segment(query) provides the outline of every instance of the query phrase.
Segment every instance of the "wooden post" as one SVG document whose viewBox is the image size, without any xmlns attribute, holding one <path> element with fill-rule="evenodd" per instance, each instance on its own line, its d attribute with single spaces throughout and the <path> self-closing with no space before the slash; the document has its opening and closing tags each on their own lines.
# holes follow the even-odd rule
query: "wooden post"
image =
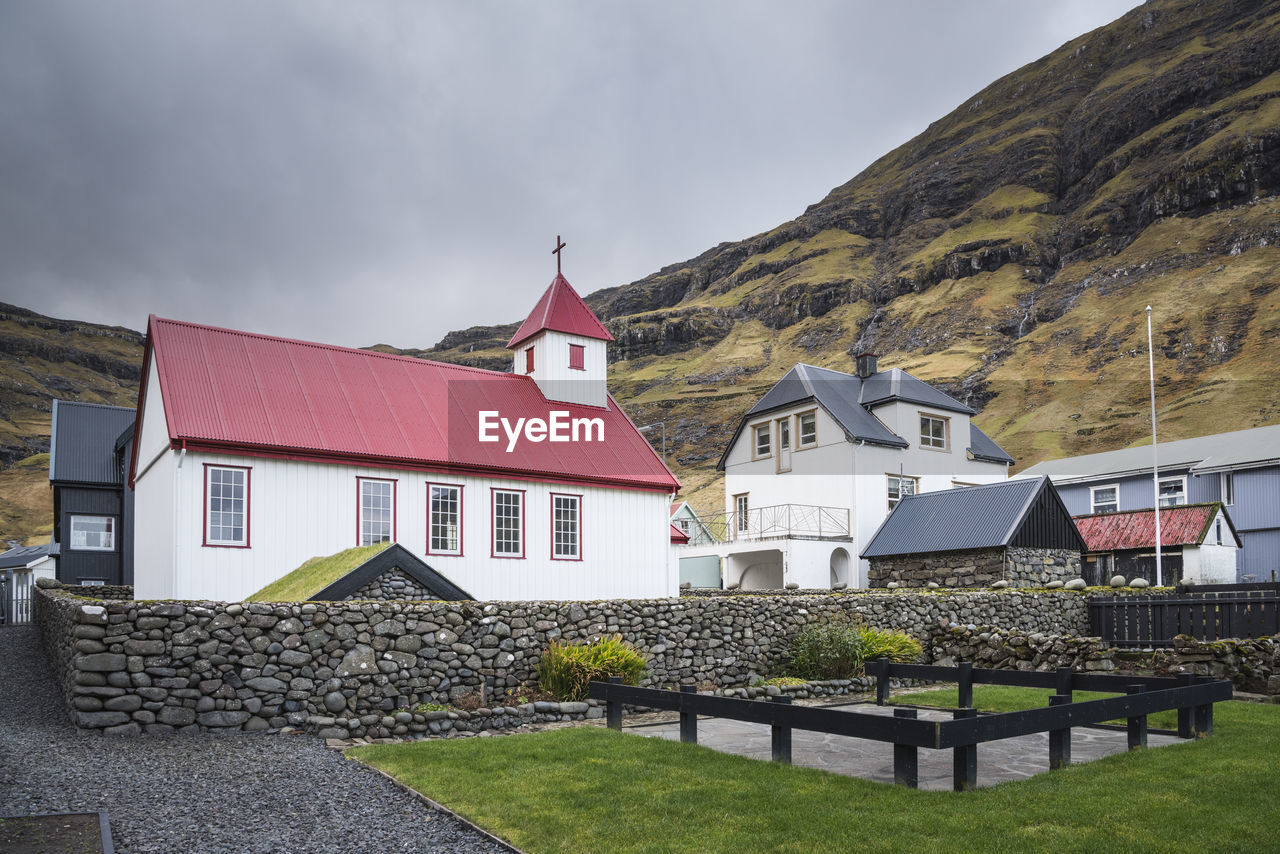
<svg viewBox="0 0 1280 854">
<path fill-rule="evenodd" d="M 1056 693 L 1067 697 L 1070 703 L 1072 695 L 1072 670 L 1068 667 L 1061 667 L 1056 670 Z"/>
<path fill-rule="evenodd" d="M 1070 727 L 1049 731 L 1049 745 L 1050 751 L 1049 764 L 1051 770 L 1058 770 L 1071 764 L 1071 734 Z M 1050 697 L 1050 706 L 1060 706 L 1069 704 L 1071 700 L 1070 696 L 1059 694 Z"/>
<path fill-rule="evenodd" d="M 1194 729 L 1197 738 L 1204 737 L 1212 734 L 1213 730 L 1213 703 L 1196 706 L 1194 709 Z"/>
<path fill-rule="evenodd" d="M 977 770 L 977 744 L 956 746 L 953 750 L 953 791 L 964 791 L 976 788 Z M 968 707 L 957 709 L 954 713 L 954 719 L 958 720 L 975 718 L 977 714 L 976 708 Z"/>
<path fill-rule="evenodd" d="M 608 728 L 621 731 L 622 704 L 614 698 L 612 694 L 607 692 L 606 695 L 606 718 Z M 620 685 L 622 681 L 621 677 L 617 676 L 608 676 L 607 683 L 611 685 Z"/>
<path fill-rule="evenodd" d="M 876 701 L 878 705 L 885 705 L 889 697 L 889 661 L 887 657 L 880 657 L 875 662 L 877 669 L 877 697 Z"/>
<path fill-rule="evenodd" d="M 693 712 L 682 710 L 680 712 L 680 738 L 681 742 L 697 744 L 697 715 Z M 688 685 L 681 685 L 679 690 L 681 694 L 697 694 L 696 686 Z"/>
<path fill-rule="evenodd" d="M 1148 719 L 1146 715 L 1127 718 L 1128 746 L 1129 750 L 1147 746 L 1148 726 Z M 1127 692 L 1130 695 L 1142 694 L 1144 688 L 1141 684 L 1128 685 Z"/>
<path fill-rule="evenodd" d="M 771 727 L 771 735 L 772 761 L 791 764 L 792 727 L 774 723 Z M 772 698 L 772 702 L 785 705 L 790 705 L 793 699 L 789 694 Z"/>
<path fill-rule="evenodd" d="M 1178 727 L 1178 738 L 1189 739 L 1195 737 L 1193 722 L 1193 708 L 1189 706 L 1179 707 L 1177 711 Z M 1194 685 L 1195 676 L 1191 674 L 1179 674 L 1178 679 L 1178 687 Z"/>
<path fill-rule="evenodd" d="M 894 783 L 912 788 L 918 788 L 918 752 L 915 746 L 894 742 Z M 917 711 L 913 709 L 894 709 L 895 718 L 913 719 L 917 718 Z"/>
<path fill-rule="evenodd" d="M 958 705 L 961 709 L 973 706 L 973 685 L 972 676 L 973 666 L 971 662 L 961 662 L 959 666 L 958 691 Z"/>
</svg>

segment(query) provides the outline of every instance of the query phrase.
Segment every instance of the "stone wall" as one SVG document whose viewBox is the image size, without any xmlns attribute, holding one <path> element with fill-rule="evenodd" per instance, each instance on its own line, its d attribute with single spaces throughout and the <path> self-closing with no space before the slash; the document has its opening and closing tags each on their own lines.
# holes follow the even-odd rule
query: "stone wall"
<svg viewBox="0 0 1280 854">
<path fill-rule="evenodd" d="M 402 570 L 395 566 L 379 575 L 345 599 L 347 600 L 420 601 L 436 598 L 435 594 Z"/>
<path fill-rule="evenodd" d="M 1176 637 L 1172 648 L 1153 651 L 1121 651 L 1116 654 L 1122 666 L 1151 670 L 1160 674 L 1190 673 L 1194 675 L 1230 679 L 1235 687 L 1242 691 L 1280 696 L 1280 635 L 1259 638 L 1226 640 L 1207 642 L 1182 635 Z"/>
<path fill-rule="evenodd" d="M 1014 669 L 1022 671 L 1053 671 L 1061 667 L 1068 667 L 1075 671 L 1108 672 L 1115 669 L 1116 650 L 1104 646 L 1100 638 L 1094 637 L 1051 635 L 1038 632 L 1011 631 L 994 627 L 968 624 L 940 628 L 930 639 L 928 653 L 933 663 L 948 666 L 970 661 L 975 667 L 997 669 Z"/>
<path fill-rule="evenodd" d="M 541 654 L 551 639 L 579 641 L 617 632 L 648 659 L 647 685 L 693 684 L 723 688 L 742 686 L 765 674 L 798 627 L 837 614 L 860 614 L 870 625 L 903 629 L 925 642 L 936 627 L 954 622 L 994 624 L 1047 634 L 1079 634 L 1087 629 L 1086 597 L 1070 592 L 849 593 L 814 596 L 751 596 L 584 602 L 392 602 L 284 603 L 148 602 L 89 600 L 55 588 L 36 593 L 35 616 L 69 709 L 79 726 L 120 732 L 161 731 L 184 728 L 261 730 L 295 727 L 373 737 L 392 735 L 399 711 L 423 702 L 450 703 L 465 698 L 488 709 L 509 705 L 522 687 L 535 681 Z"/>
<path fill-rule="evenodd" d="M 1081 554 L 1070 550 L 1018 547 L 998 548 L 895 556 L 870 559 L 868 583 L 871 588 L 882 588 L 893 582 L 903 588 L 924 588 L 931 582 L 946 588 L 973 588 L 987 587 L 1004 580 L 1014 587 L 1040 587 L 1052 581 L 1065 581 L 1079 576 L 1081 568 Z"/>
</svg>

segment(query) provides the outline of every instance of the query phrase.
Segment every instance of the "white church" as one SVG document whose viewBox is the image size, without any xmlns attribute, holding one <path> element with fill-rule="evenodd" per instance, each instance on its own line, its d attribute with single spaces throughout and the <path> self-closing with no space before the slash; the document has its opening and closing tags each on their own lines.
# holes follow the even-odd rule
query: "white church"
<svg viewBox="0 0 1280 854">
<path fill-rule="evenodd" d="M 560 273 L 510 341 L 514 369 L 506 373 L 150 317 L 129 477 L 135 496 L 134 579 L 137 598 L 237 600 L 255 592 L 312 557 L 386 541 L 397 542 L 455 584 L 482 600 L 641 598 L 676 595 L 678 580 L 670 555 L 669 501 L 680 484 L 607 391 L 606 345 L 613 337 Z"/>
</svg>

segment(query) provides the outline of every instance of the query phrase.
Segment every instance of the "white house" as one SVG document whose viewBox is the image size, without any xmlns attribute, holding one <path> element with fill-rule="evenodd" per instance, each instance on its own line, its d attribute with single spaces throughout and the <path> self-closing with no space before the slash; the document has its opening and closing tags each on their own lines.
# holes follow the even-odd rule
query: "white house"
<svg viewBox="0 0 1280 854">
<path fill-rule="evenodd" d="M 387 540 L 398 542 L 451 581 L 480 599 L 581 599 L 675 595 L 678 584 L 670 559 L 669 500 L 679 483 L 607 392 L 605 350 L 611 336 L 562 275 L 557 276 L 511 341 L 513 372 L 504 373 L 150 317 L 129 482 L 136 492 L 135 593 L 140 598 L 200 598 L 234 600 L 252 593 L 314 556 Z"/>
<path fill-rule="evenodd" d="M 777 588 L 793 582 L 802 588 L 824 588 L 839 585 L 866 587 L 868 563 L 856 557 L 902 495 L 1006 480 L 1012 459 L 971 421 L 974 410 L 897 368 L 879 372 L 875 355 L 858 355 L 856 375 L 798 363 L 744 416 L 718 465 L 725 472 L 725 510 L 723 516 L 704 518 L 718 542 L 681 547 L 682 557 L 716 553 L 724 559 L 724 582 L 748 589 Z"/>
</svg>

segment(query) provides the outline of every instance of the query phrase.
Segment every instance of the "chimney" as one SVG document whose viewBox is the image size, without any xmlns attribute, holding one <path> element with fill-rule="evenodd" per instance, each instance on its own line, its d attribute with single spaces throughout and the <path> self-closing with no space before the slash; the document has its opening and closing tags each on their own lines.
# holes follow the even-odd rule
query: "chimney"
<svg viewBox="0 0 1280 854">
<path fill-rule="evenodd" d="M 856 356 L 856 373 L 858 377 L 865 379 L 873 375 L 877 372 L 877 358 L 876 354 L 870 353 L 862 353 Z"/>
</svg>

